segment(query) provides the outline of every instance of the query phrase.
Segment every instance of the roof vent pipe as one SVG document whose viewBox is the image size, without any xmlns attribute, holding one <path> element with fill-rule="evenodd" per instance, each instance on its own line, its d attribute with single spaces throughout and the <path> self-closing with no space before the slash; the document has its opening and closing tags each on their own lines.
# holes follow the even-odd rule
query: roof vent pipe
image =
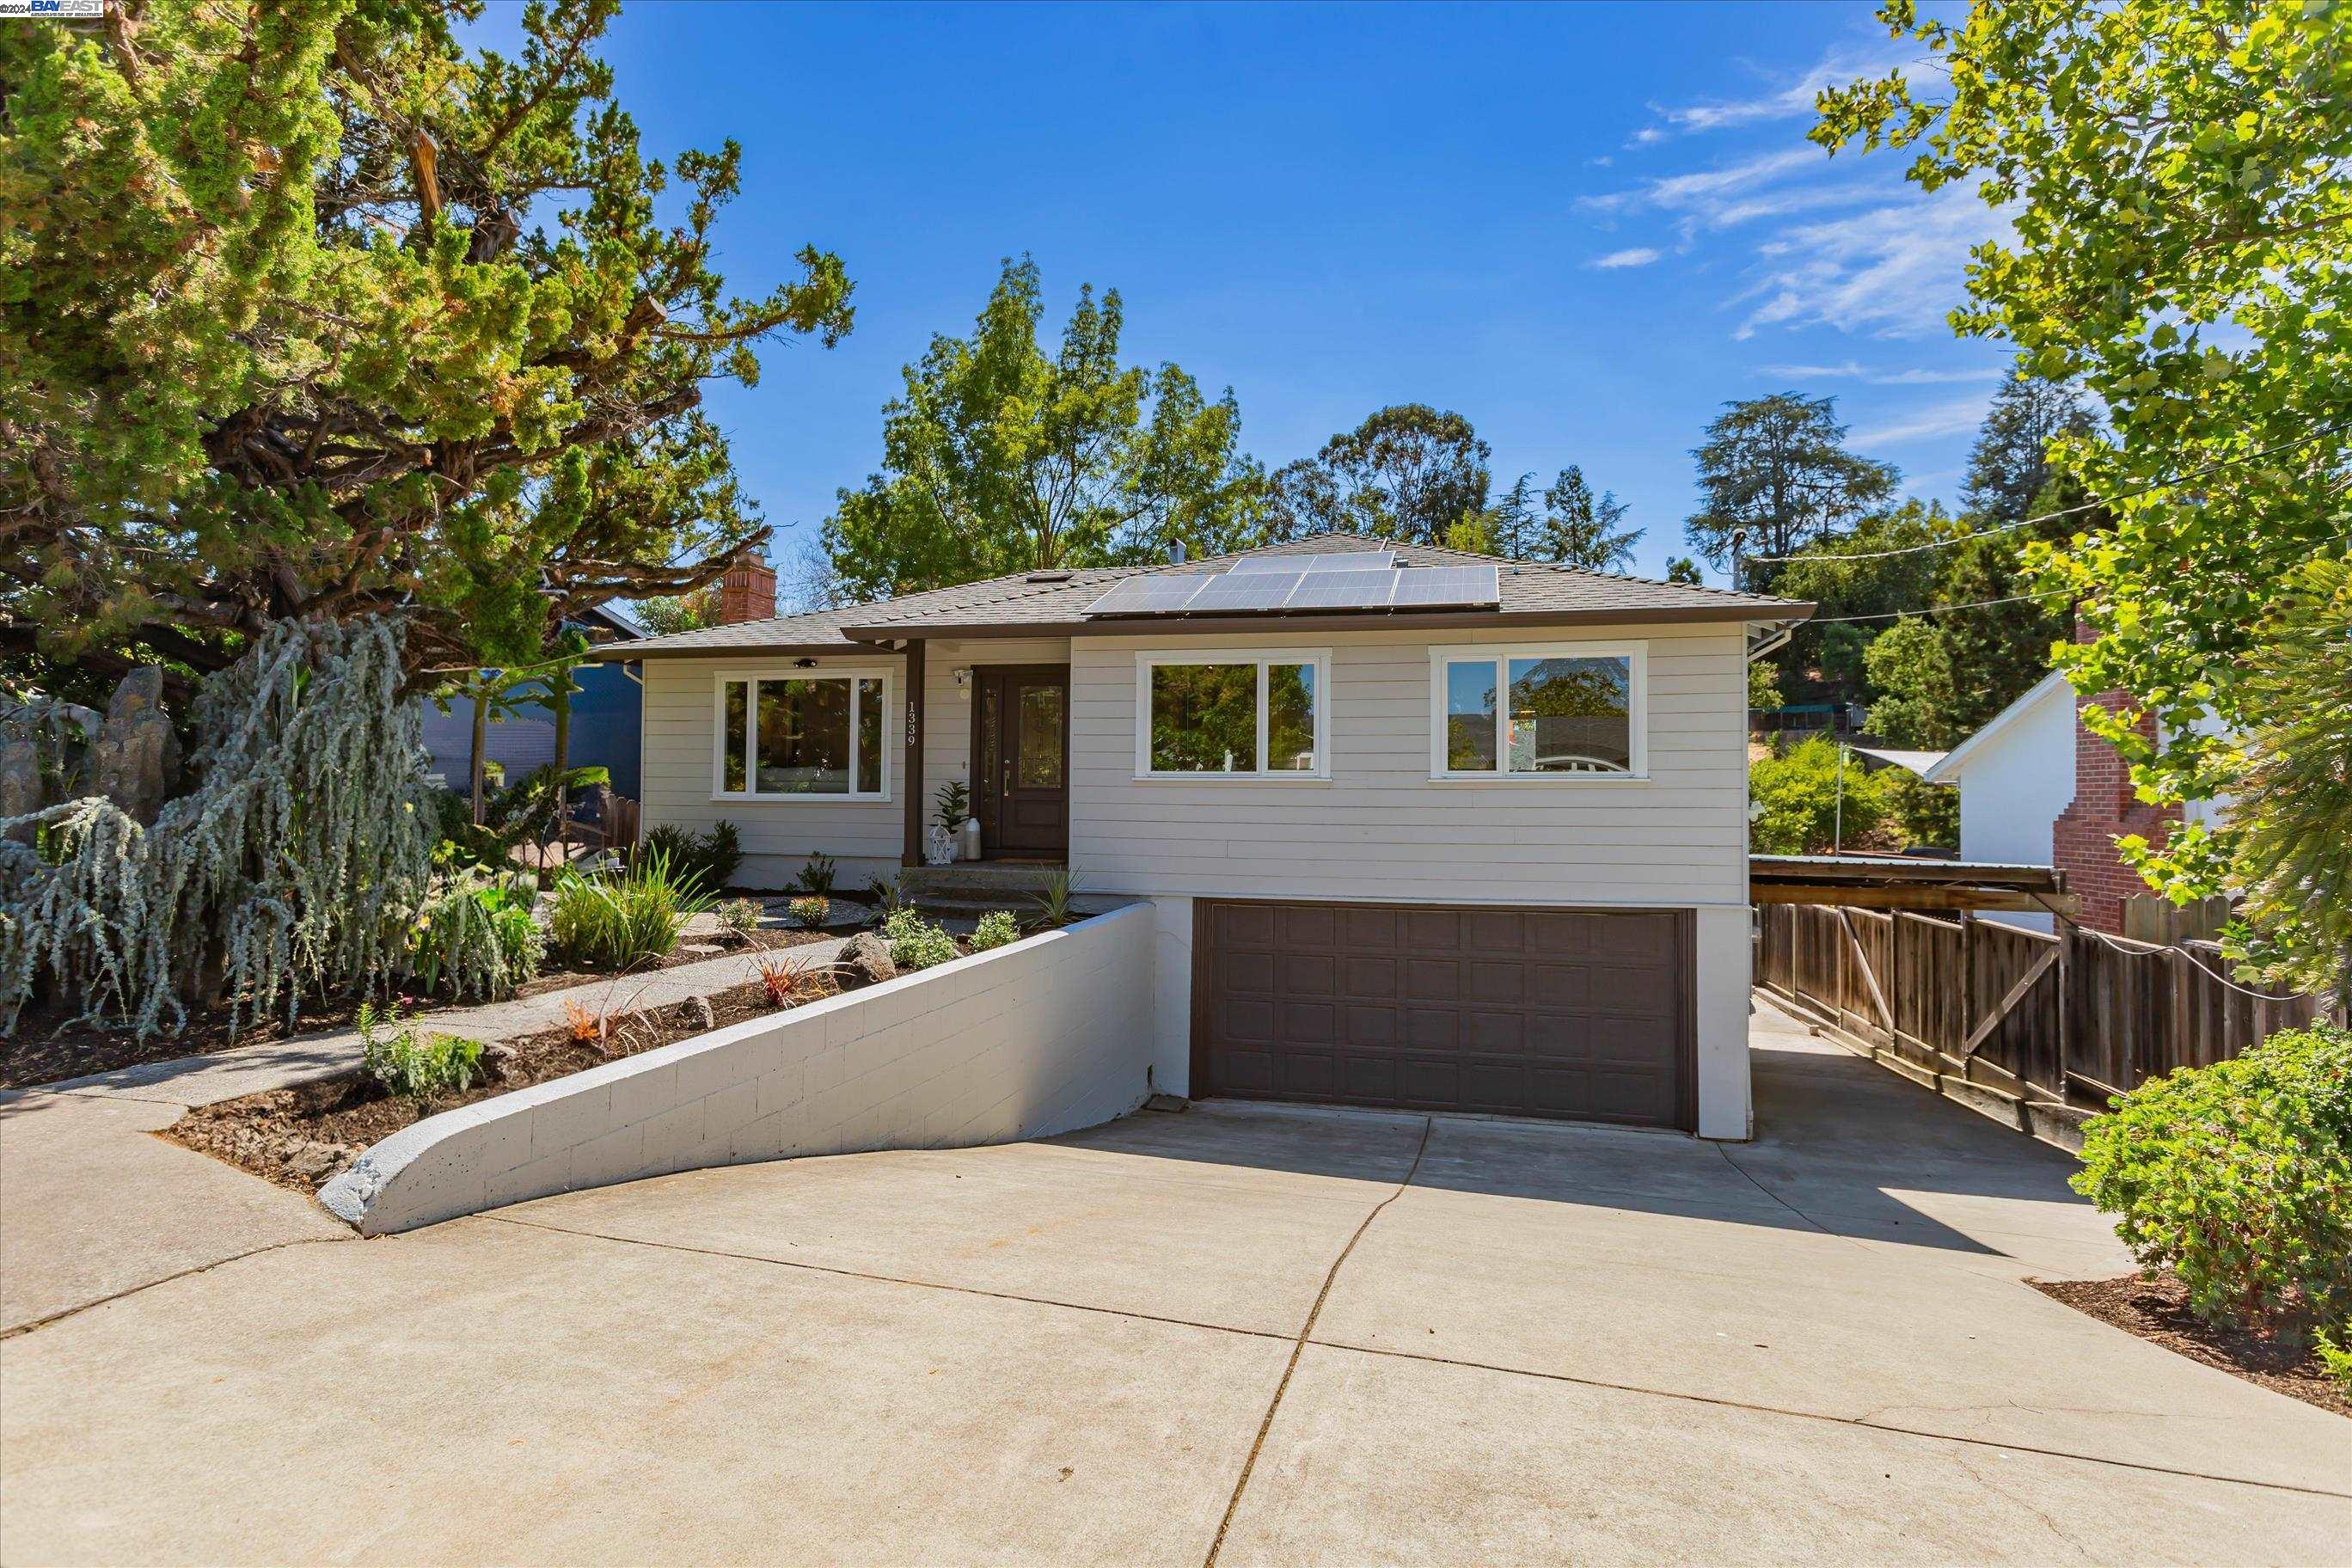
<svg viewBox="0 0 2352 1568">
<path fill-rule="evenodd" d="M 1171 564 L 1183 564 L 1187 558 L 1186 545 L 1181 538 L 1171 542 L 1168 548 L 1168 559 Z"/>
</svg>

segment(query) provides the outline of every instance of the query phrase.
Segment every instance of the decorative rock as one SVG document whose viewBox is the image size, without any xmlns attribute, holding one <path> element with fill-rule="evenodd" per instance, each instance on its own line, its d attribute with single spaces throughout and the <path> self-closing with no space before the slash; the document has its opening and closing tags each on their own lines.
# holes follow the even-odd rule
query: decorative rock
<svg viewBox="0 0 2352 1568">
<path fill-rule="evenodd" d="M 341 1168 L 344 1161 L 345 1152 L 341 1145 L 309 1141 L 292 1146 L 287 1154 L 286 1166 L 290 1173 L 306 1180 L 321 1181 Z"/>
<path fill-rule="evenodd" d="M 679 1006 L 680 1020 L 683 1025 L 698 1032 L 707 1032 L 717 1027 L 715 1009 L 709 996 L 696 995 L 687 999 Z"/>
<path fill-rule="evenodd" d="M 136 668 L 117 686 L 92 751 L 95 787 L 137 821 L 150 825 L 179 783 L 180 744 L 163 707 L 163 672 L 159 666 Z"/>
<path fill-rule="evenodd" d="M 863 932 L 852 939 L 843 950 L 838 960 L 839 966 L 863 977 L 867 983 L 879 983 L 898 978 L 898 971 L 890 954 L 888 945 L 877 932 Z"/>
<path fill-rule="evenodd" d="M 509 1080 L 513 1075 L 520 1054 L 514 1046 L 503 1043 L 492 1043 L 485 1047 L 480 1063 L 488 1077 L 501 1082 Z"/>
</svg>

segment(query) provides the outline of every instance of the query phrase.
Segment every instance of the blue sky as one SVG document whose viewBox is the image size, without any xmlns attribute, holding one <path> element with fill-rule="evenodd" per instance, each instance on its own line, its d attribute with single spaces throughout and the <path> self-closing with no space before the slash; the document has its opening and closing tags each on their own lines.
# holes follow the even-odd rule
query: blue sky
<svg viewBox="0 0 2352 1568">
<path fill-rule="evenodd" d="M 1954 340 L 1943 314 L 1960 299 L 1965 251 L 2000 225 L 1970 190 L 1923 195 L 1902 182 L 1899 154 L 1826 156 L 1804 140 L 1814 87 L 1910 58 L 1859 5 L 819 5 L 639 2 L 616 22 L 605 50 L 652 155 L 735 137 L 744 144 L 743 199 L 723 219 L 721 269 L 745 292 L 772 285 L 805 241 L 840 253 L 856 286 L 857 327 L 837 349 L 777 344 L 758 389 L 719 388 L 710 401 L 786 557 L 813 537 L 840 486 L 859 484 L 879 460 L 880 407 L 934 331 L 966 331 L 1005 255 L 1035 256 L 1055 328 L 1081 280 L 1122 291 L 1130 362 L 1176 361 L 1209 388 L 1234 387 L 1249 450 L 1278 466 L 1384 404 L 1417 400 L 1462 412 L 1493 445 L 1496 481 L 1577 461 L 1645 528 L 1635 571 L 1660 572 L 1695 501 L 1689 449 L 1723 401 L 1783 388 L 1835 396 L 1857 448 L 1901 466 L 1915 493 L 1949 498 L 2006 355 L 1998 344 Z M 512 33 L 503 6 L 485 21 L 490 41 Z"/>
</svg>

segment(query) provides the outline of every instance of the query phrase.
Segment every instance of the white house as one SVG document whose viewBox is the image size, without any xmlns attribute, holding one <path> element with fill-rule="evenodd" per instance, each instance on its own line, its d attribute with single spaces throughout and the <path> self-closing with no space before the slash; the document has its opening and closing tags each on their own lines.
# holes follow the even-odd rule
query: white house
<svg viewBox="0 0 2352 1568">
<path fill-rule="evenodd" d="M 1922 773 L 1927 783 L 1959 787 L 1959 854 L 1962 860 L 2037 865 L 2054 865 L 2053 826 L 2075 796 L 2075 696 L 2064 675 L 2053 671 Z M 2053 924 L 2049 913 L 2000 913 L 1982 916 L 2047 932 Z"/>
<path fill-rule="evenodd" d="M 730 625 L 630 645 L 645 673 L 644 822 L 701 829 L 724 817 L 740 830 L 747 885 L 781 889 L 818 852 L 839 862 L 843 887 L 919 865 L 938 785 L 968 784 L 989 859 L 1067 864 L 1089 892 L 1150 900 L 1160 928 L 1155 1084 L 1178 1094 L 1593 1119 L 1739 1138 L 1748 1134 L 1746 650 L 1751 630 L 1801 620 L 1809 605 L 1347 537 L 1327 537 L 1188 564 L 1031 573 L 856 607 Z"/>
</svg>

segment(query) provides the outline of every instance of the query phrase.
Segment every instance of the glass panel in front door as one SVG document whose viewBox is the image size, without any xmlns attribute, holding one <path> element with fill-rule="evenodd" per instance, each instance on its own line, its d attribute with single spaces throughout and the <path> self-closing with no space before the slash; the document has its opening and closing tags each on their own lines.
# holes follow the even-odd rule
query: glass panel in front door
<svg viewBox="0 0 2352 1568">
<path fill-rule="evenodd" d="M 1063 720 L 1064 691 L 1057 686 L 1028 686 L 1021 689 L 1018 700 L 1017 785 L 1025 788 L 1054 789 L 1062 786 L 1064 774 Z"/>
</svg>

